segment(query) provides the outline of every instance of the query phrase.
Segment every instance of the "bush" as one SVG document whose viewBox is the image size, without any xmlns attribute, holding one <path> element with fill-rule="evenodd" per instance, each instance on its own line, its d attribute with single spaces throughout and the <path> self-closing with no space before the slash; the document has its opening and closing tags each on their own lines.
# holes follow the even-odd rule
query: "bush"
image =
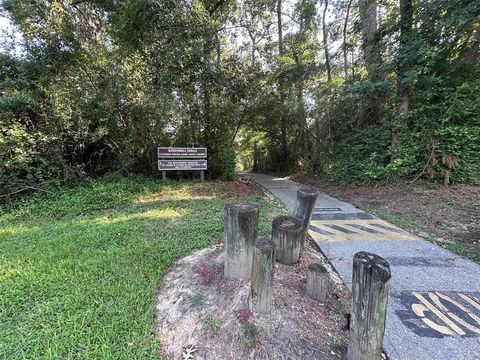
<svg viewBox="0 0 480 360">
<path fill-rule="evenodd" d="M 209 172 L 212 178 L 228 181 L 233 181 L 236 177 L 236 173 L 235 169 L 236 163 L 236 155 L 234 150 L 230 148 L 226 148 L 216 152 L 214 150 L 210 153 L 208 166 L 209 168 Z"/>
</svg>

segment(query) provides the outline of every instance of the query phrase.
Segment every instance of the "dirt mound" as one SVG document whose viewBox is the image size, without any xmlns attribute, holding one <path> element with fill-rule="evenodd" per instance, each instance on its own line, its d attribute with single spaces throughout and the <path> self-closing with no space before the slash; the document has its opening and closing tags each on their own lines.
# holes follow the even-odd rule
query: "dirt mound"
<svg viewBox="0 0 480 360">
<path fill-rule="evenodd" d="M 326 303 L 320 304 L 307 297 L 305 293 L 306 269 L 309 263 L 319 262 L 328 267 L 322 257 L 310 246 L 303 251 L 299 264 L 292 266 L 275 264 L 274 297 L 274 309 L 269 316 L 252 314 L 248 308 L 249 281 L 227 281 L 223 279 L 223 245 L 220 244 L 195 252 L 179 261 L 169 270 L 159 287 L 156 311 L 157 335 L 161 343 L 161 354 L 172 359 L 336 359 L 341 358 L 346 346 L 346 332 L 347 293 L 339 278 L 332 272 L 331 290 Z"/>
</svg>

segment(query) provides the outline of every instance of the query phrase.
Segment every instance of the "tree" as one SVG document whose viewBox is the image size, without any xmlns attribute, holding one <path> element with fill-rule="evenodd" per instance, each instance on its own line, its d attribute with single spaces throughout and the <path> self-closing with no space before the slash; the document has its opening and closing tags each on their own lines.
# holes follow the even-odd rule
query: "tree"
<svg viewBox="0 0 480 360">
<path fill-rule="evenodd" d="M 400 30 L 398 55 L 397 60 L 397 79 L 396 83 L 398 100 L 397 114 L 395 120 L 392 131 L 391 149 L 392 151 L 391 162 L 395 161 L 395 153 L 400 145 L 400 139 L 396 127 L 401 125 L 402 114 L 408 112 L 410 105 L 410 100 L 407 85 L 405 84 L 407 73 L 411 68 L 415 53 L 412 47 L 413 13 L 413 0 L 400 0 L 400 22 L 399 26 Z"/>
</svg>

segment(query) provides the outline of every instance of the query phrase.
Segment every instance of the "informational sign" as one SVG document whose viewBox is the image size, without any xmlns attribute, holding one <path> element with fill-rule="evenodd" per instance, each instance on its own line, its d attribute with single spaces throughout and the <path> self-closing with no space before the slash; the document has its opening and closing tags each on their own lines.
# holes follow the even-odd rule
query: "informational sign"
<svg viewBox="0 0 480 360">
<path fill-rule="evenodd" d="M 191 170 L 207 170 L 207 160 L 158 160 L 158 169 L 162 171 L 170 171 Z"/>
<path fill-rule="evenodd" d="M 190 158 L 199 159 L 203 159 L 207 158 L 207 148 L 193 148 L 171 147 L 158 147 L 158 159 L 186 159 Z"/>
</svg>

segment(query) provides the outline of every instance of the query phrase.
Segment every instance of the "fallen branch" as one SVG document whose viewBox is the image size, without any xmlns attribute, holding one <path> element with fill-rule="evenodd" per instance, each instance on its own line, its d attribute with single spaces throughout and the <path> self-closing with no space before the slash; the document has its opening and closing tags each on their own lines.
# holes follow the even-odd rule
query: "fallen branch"
<svg viewBox="0 0 480 360">
<path fill-rule="evenodd" d="M 0 195 L 0 197 L 8 197 L 26 190 L 31 190 L 44 192 L 48 194 L 50 192 L 44 189 L 32 186 L 24 186 L 24 187 L 17 189 L 17 190 L 7 194 Z"/>
</svg>

